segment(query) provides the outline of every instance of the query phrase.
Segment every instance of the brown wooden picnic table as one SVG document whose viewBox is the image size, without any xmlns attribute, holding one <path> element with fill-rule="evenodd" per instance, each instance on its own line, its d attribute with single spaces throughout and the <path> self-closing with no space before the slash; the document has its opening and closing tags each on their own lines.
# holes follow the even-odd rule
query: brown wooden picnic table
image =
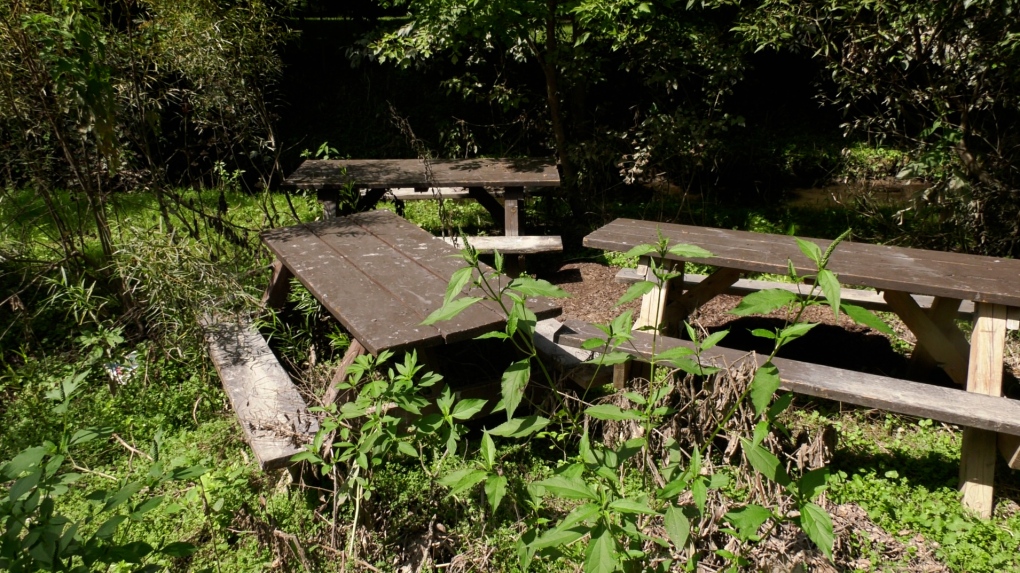
<svg viewBox="0 0 1020 573">
<path fill-rule="evenodd" d="M 262 234 L 262 240 L 277 258 L 267 298 L 270 305 L 277 306 L 284 300 L 290 276 L 297 278 L 350 333 L 372 355 L 387 350 L 399 351 L 433 346 L 470 339 L 478 335 L 502 327 L 505 319 L 497 304 L 484 301 L 469 308 L 453 319 L 428 326 L 420 323 L 432 312 L 441 307 L 450 276 L 464 264 L 458 250 L 390 211 L 378 210 L 316 222 L 271 230 Z M 560 306 L 552 300 L 532 298 L 526 302 L 540 319 L 556 316 L 561 312 Z"/>
<path fill-rule="evenodd" d="M 970 392 L 1002 397 L 1003 365 L 1007 329 L 1016 329 L 1020 320 L 1020 264 L 1019 260 L 869 244 L 845 241 L 836 248 L 827 264 L 842 284 L 869 287 L 881 291 L 890 311 L 898 315 L 918 340 L 914 354 L 925 356 Z M 801 276 L 814 274 L 816 267 L 799 249 L 794 237 L 619 218 L 584 238 L 584 246 L 622 252 L 640 244 L 655 244 L 660 232 L 672 243 L 689 243 L 710 251 L 713 257 L 694 259 L 672 256 L 666 258 L 678 261 L 688 260 L 718 268 L 706 280 L 684 292 L 682 277 L 645 296 L 638 325 L 653 325 L 672 332 L 690 313 L 734 284 L 742 274 L 756 272 L 787 274 L 790 261 Z M 994 432 L 964 427 L 961 478 L 964 503 L 986 515 L 990 514 L 997 438 Z M 974 301 L 974 326 L 969 343 L 955 322 L 962 301 Z M 1020 439 L 1002 434 L 997 443 L 1012 467 L 1020 470 Z M 935 297 L 929 308 L 921 308 L 912 294 Z M 817 244 L 824 252 L 830 241 L 807 239 Z"/>
</svg>

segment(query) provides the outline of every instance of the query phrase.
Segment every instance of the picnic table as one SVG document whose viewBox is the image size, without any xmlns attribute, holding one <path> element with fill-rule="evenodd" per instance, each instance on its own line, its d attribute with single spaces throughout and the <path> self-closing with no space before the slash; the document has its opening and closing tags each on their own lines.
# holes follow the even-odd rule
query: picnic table
<svg viewBox="0 0 1020 573">
<path fill-rule="evenodd" d="M 1002 397 L 1004 353 L 1007 329 L 1017 329 L 1020 319 L 1020 260 L 877 245 L 846 241 L 836 247 L 827 267 L 837 275 L 841 284 L 868 287 L 881 291 L 888 310 L 896 314 L 917 338 L 914 354 L 935 364 L 969 392 Z M 718 269 L 686 292 L 682 275 L 645 296 L 637 325 L 661 326 L 665 331 L 677 331 L 677 325 L 697 308 L 728 289 L 746 273 L 772 273 L 787 275 L 789 260 L 799 275 L 812 275 L 816 266 L 799 250 L 794 237 L 627 219 L 617 219 L 584 238 L 584 246 L 622 252 L 640 244 L 656 244 L 659 232 L 672 243 L 689 243 L 710 251 L 713 257 L 692 259 L 670 255 L 668 260 L 697 262 Z M 996 444 L 1014 469 L 1020 469 L 1020 437 L 965 426 L 962 445 L 961 484 L 964 503 L 984 515 L 991 515 Z M 956 322 L 962 301 L 973 301 L 974 326 L 969 344 Z M 807 239 L 825 250 L 830 241 Z M 925 309 L 918 301 L 925 296 L 932 298 Z"/>
<path fill-rule="evenodd" d="M 457 249 L 390 211 L 378 210 L 316 222 L 271 230 L 262 234 L 262 240 L 277 258 L 266 301 L 272 307 L 284 303 L 290 277 L 296 277 L 347 330 L 356 341 L 350 352 L 358 353 L 363 349 L 376 355 L 385 350 L 397 351 L 426 348 L 470 339 L 503 326 L 505 318 L 498 304 L 487 300 L 473 305 L 453 319 L 432 325 L 420 324 L 430 313 L 441 307 L 450 276 L 464 265 Z M 560 315 L 561 307 L 549 298 L 529 298 L 526 305 L 541 319 Z"/>
</svg>

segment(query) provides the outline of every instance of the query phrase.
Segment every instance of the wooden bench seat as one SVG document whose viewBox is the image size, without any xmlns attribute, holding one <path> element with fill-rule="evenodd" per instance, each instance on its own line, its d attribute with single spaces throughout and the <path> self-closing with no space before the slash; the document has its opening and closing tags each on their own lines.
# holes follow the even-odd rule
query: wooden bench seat
<svg viewBox="0 0 1020 573">
<path fill-rule="evenodd" d="M 319 428 L 317 419 L 311 415 L 290 377 L 280 364 L 262 336 L 248 319 L 239 317 L 213 317 L 207 315 L 201 320 L 209 353 L 248 442 L 263 471 L 290 466 L 290 457 L 302 451 L 304 444 L 310 442 Z"/>
<path fill-rule="evenodd" d="M 882 376 L 851 371 L 776 357 L 773 362 L 779 371 L 782 382 L 781 388 L 792 392 L 974 428 L 1020 436 L 1020 401 Z M 604 338 L 604 333 L 588 323 L 567 319 L 554 336 L 555 343 L 578 348 L 587 338 Z M 705 364 L 724 367 L 746 360 L 756 360 L 760 366 L 765 357 L 738 350 L 716 346 L 702 354 Z M 652 334 L 645 332 L 633 332 L 633 340 L 616 349 L 646 361 L 652 357 Z M 656 342 L 657 352 L 680 346 L 695 348 L 690 341 L 660 336 Z"/>
<path fill-rule="evenodd" d="M 742 296 L 762 290 L 779 289 L 805 296 L 809 287 L 800 284 L 752 279 L 740 279 L 725 289 L 724 294 Z M 881 293 L 870 290 L 843 288 L 841 292 L 841 300 L 870 310 L 892 311 Z M 632 284 L 646 279 L 644 274 L 639 269 L 623 268 L 615 276 L 615 281 L 624 284 Z M 957 319 L 969 321 L 973 319 L 974 305 L 973 301 L 962 301 L 957 312 Z M 685 274 L 683 289 L 687 290 L 697 286 L 707 279 L 707 275 L 693 274 Z M 931 308 L 935 297 L 923 295 L 911 295 L 920 308 L 927 310 Z"/>
<path fill-rule="evenodd" d="M 496 250 L 504 254 L 530 254 L 556 252 L 563 252 L 562 240 L 560 236 L 476 236 L 467 238 L 467 240 L 479 253 L 490 254 Z M 463 248 L 463 241 L 456 237 L 443 237 L 447 243 L 457 248 Z"/>
</svg>

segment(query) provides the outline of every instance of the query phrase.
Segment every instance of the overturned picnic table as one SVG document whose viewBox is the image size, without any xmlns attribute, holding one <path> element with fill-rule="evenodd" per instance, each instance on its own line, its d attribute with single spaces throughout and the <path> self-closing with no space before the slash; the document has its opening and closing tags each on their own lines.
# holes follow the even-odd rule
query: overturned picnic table
<svg viewBox="0 0 1020 573">
<path fill-rule="evenodd" d="M 522 213 L 526 189 L 551 189 L 561 186 L 555 161 L 548 159 L 525 158 L 521 159 L 439 159 L 424 161 L 417 159 L 306 160 L 284 181 L 284 185 L 301 189 L 315 189 L 328 217 L 336 216 L 340 198 L 340 190 L 351 187 L 360 191 L 356 212 L 372 209 L 388 190 L 411 188 L 414 192 L 395 194 L 399 206 L 403 200 L 433 197 L 433 189 L 441 196 L 476 200 L 491 214 L 495 223 L 504 229 L 504 239 L 485 238 L 489 251 L 494 248 L 508 254 L 563 251 L 560 237 L 523 236 L 524 224 Z M 494 194 L 498 190 L 502 190 L 503 204 L 499 202 Z"/>
<path fill-rule="evenodd" d="M 842 284 L 871 287 L 881 292 L 887 309 L 899 316 L 917 339 L 914 354 L 938 366 L 969 392 L 1001 397 L 1006 331 L 1020 325 L 1020 261 L 1000 258 L 859 243 L 846 241 L 837 246 L 827 264 Z M 656 244 L 659 232 L 672 243 L 689 243 L 710 251 L 713 257 L 692 259 L 670 255 L 666 259 L 697 262 L 718 268 L 714 273 L 685 291 L 682 276 L 644 296 L 641 314 L 635 326 L 660 326 L 667 332 L 675 332 L 680 322 L 716 295 L 726 292 L 747 272 L 787 274 L 790 260 L 799 275 L 812 275 L 816 266 L 799 250 L 794 237 L 618 218 L 584 238 L 584 246 L 622 252 L 640 244 Z M 954 405 L 949 394 L 932 413 L 942 412 L 953 418 L 953 408 L 986 408 L 985 412 L 968 412 L 984 419 L 984 429 L 964 427 L 962 450 L 961 485 L 964 503 L 986 516 L 991 515 L 996 443 L 1011 467 L 1020 470 L 1020 439 L 1015 428 L 996 436 L 995 430 L 1017 420 L 1002 420 L 998 426 L 995 418 L 1018 413 L 1017 401 L 1002 397 L 990 406 L 981 401 Z M 880 378 L 892 390 L 881 400 L 886 406 L 919 395 L 915 387 L 893 378 Z M 955 323 L 963 301 L 973 301 L 974 326 L 970 344 Z M 825 250 L 830 241 L 807 239 Z M 814 389 L 814 395 L 823 395 L 830 390 Z M 839 372 L 826 372 L 824 376 L 844 376 Z"/>
<path fill-rule="evenodd" d="M 350 333 L 360 346 L 375 355 L 386 350 L 398 351 L 423 348 L 466 340 L 501 327 L 506 320 L 496 302 L 484 301 L 470 307 L 451 320 L 429 325 L 420 324 L 428 315 L 442 306 L 447 286 L 452 274 L 464 265 L 456 248 L 389 211 L 377 210 L 333 219 L 276 229 L 263 233 L 262 240 L 277 257 L 267 297 L 268 304 L 278 306 L 284 303 L 290 277 L 296 277 Z M 540 320 L 558 315 L 562 309 L 553 300 L 529 297 L 527 304 Z"/>
</svg>

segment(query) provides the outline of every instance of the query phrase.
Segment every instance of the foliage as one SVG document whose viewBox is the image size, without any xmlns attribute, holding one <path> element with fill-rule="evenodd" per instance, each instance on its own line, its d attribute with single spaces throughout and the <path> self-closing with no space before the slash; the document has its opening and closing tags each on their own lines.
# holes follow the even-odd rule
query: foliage
<svg viewBox="0 0 1020 573">
<path fill-rule="evenodd" d="M 984 1 L 882 2 L 847 0 L 824 6 L 809 2 L 766 1 L 747 4 L 737 30 L 757 49 L 784 47 L 807 50 L 824 63 L 836 86 L 830 102 L 848 111 L 845 129 L 912 150 L 914 159 L 900 175 L 930 177 L 938 182 L 918 206 L 924 216 L 930 211 L 941 212 L 941 218 L 967 232 L 953 235 L 949 243 L 934 243 L 941 248 L 960 248 L 1001 255 L 1018 253 L 1020 231 L 1015 190 L 1020 182 L 1017 160 L 1020 99 L 1020 26 L 1016 17 L 1017 3 Z M 930 240 L 939 240 L 929 231 Z"/>
</svg>

